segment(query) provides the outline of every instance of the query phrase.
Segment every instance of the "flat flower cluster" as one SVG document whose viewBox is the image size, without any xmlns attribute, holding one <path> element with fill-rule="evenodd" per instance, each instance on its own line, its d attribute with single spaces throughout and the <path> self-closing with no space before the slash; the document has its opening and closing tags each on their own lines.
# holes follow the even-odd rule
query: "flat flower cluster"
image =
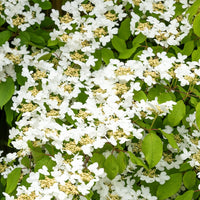
<svg viewBox="0 0 200 200">
<path fill-rule="evenodd" d="M 14 193 L 3 192 L 6 200 L 39 199 L 47 200 L 88 199 L 134 200 L 143 199 L 154 200 L 158 199 L 152 188 L 152 184 L 164 185 L 170 178 L 171 170 L 178 170 L 186 160 L 199 177 L 200 171 L 200 145 L 199 141 L 200 131 L 196 123 L 196 112 L 193 108 L 185 117 L 185 122 L 174 125 L 167 124 L 167 118 L 173 111 L 174 107 L 180 103 L 179 98 L 185 100 L 189 94 L 184 88 L 192 93 L 200 83 L 200 61 L 189 61 L 185 54 L 169 55 L 166 49 L 172 45 L 179 45 L 183 38 L 188 35 L 192 27 L 189 23 L 185 11 L 194 3 L 185 1 L 135 0 L 114 1 L 94 0 L 89 1 L 76 0 L 63 4 L 62 10 L 65 14 L 61 16 L 58 10 L 52 9 L 50 16 L 56 26 L 50 33 L 50 42 L 56 41 L 63 44 L 53 50 L 48 47 L 41 49 L 21 45 L 21 38 L 15 38 L 11 43 L 7 42 L 0 47 L 0 81 L 5 82 L 7 77 L 11 77 L 16 82 L 19 78 L 16 68 L 20 67 L 20 76 L 25 81 L 20 87 L 16 87 L 12 100 L 12 109 L 19 114 L 18 120 L 10 131 L 9 137 L 10 143 L 17 151 L 0 158 L 0 173 L 4 179 L 8 179 L 11 172 L 20 168 L 20 177 Z M 131 34 L 136 37 L 141 34 L 156 46 L 143 46 L 137 57 L 125 60 L 120 59 L 116 56 L 110 59 L 108 63 L 102 62 L 100 68 L 96 67 L 99 60 L 95 53 L 102 48 L 113 49 L 111 43 L 113 36 L 117 35 L 120 24 L 128 17 Z M 37 3 L 33 5 L 26 1 L 2 1 L 0 3 L 0 16 L 11 26 L 23 31 L 36 23 L 40 24 L 44 19 L 44 13 Z M 151 133 L 157 133 L 164 144 L 162 156 L 158 163 L 151 168 L 147 168 L 148 159 L 142 149 L 142 144 L 146 136 Z M 117 172 L 112 178 L 106 164 L 111 157 L 116 162 L 121 162 L 121 155 L 124 160 L 124 167 L 117 167 Z M 181 188 L 175 195 L 174 199 L 180 193 L 188 190 L 183 184 Z M 134 154 L 141 162 L 128 159 Z M 174 146 L 167 140 L 173 135 Z M 155 47 L 160 45 L 163 50 L 157 52 Z M 42 59 L 46 55 L 51 55 L 46 59 Z M 193 99 L 193 104 L 198 103 Z"/>
</svg>

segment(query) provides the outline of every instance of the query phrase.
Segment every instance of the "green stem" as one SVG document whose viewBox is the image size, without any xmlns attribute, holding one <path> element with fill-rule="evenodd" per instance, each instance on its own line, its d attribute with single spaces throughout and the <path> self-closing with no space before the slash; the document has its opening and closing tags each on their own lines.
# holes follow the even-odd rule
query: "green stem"
<svg viewBox="0 0 200 200">
<path fill-rule="evenodd" d="M 158 115 L 156 115 L 151 125 L 150 130 L 152 130 L 152 128 L 156 120 Z"/>
</svg>

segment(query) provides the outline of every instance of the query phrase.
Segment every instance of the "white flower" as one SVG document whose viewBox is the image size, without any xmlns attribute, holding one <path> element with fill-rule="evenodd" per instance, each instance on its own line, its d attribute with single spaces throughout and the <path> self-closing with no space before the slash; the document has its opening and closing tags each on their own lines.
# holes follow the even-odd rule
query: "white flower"
<svg viewBox="0 0 200 200">
<path fill-rule="evenodd" d="M 183 151 L 182 155 L 181 153 L 181 157 L 184 161 L 185 160 L 191 157 L 191 152 L 184 148 Z"/>
<path fill-rule="evenodd" d="M 38 172 L 44 175 L 49 175 L 49 173 L 47 167 L 45 165 L 41 168 L 43 169 L 39 169 Z"/>
</svg>

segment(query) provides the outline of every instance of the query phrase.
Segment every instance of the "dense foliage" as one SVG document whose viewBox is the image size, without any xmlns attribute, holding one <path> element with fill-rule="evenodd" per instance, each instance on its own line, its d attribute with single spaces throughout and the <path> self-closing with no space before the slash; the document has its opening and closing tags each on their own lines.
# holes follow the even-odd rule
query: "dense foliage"
<svg viewBox="0 0 200 200">
<path fill-rule="evenodd" d="M 4 151 L 0 151 L 0 200 L 40 200 L 66 200 L 71 199 L 90 200 L 157 200 L 164 200 L 168 199 L 183 200 L 200 199 L 200 73 L 200 12 L 200 0 L 193 1 L 185 0 L 75 0 L 69 1 L 51 0 L 0 0 L 0 91 L 1 147 Z"/>
</svg>

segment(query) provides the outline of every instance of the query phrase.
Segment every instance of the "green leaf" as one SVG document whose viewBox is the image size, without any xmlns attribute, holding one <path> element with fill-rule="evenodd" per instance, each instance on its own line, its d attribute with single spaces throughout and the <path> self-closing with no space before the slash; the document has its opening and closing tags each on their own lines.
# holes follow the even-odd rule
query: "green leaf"
<svg viewBox="0 0 200 200">
<path fill-rule="evenodd" d="M 95 51 L 94 56 L 97 60 L 95 63 L 95 67 L 92 67 L 93 70 L 99 70 L 101 68 L 102 62 L 102 54 L 100 49 L 99 49 Z"/>
<path fill-rule="evenodd" d="M 196 14 L 193 24 L 193 29 L 195 34 L 199 37 L 200 37 L 200 30 L 199 26 L 200 22 L 200 12 L 197 16 Z"/>
<path fill-rule="evenodd" d="M 38 3 L 40 7 L 44 10 L 47 10 L 52 8 L 52 6 L 51 2 L 50 2 L 47 0 L 48 1 L 37 0 L 33 0 L 34 3 Z"/>
<path fill-rule="evenodd" d="M 114 59 L 115 58 L 112 50 L 106 48 L 102 48 L 101 50 L 102 58 L 106 65 L 109 64 L 110 59 Z"/>
<path fill-rule="evenodd" d="M 56 162 L 52 160 L 49 156 L 46 155 L 44 156 L 38 160 L 34 168 L 35 173 L 36 172 L 40 169 L 45 165 L 48 169 L 49 173 L 56 164 Z"/>
<path fill-rule="evenodd" d="M 164 87 L 160 85 L 156 85 L 156 87 L 151 88 L 149 91 L 147 96 L 149 100 L 154 100 L 155 98 L 156 97 L 163 93 L 165 93 L 165 88 L 162 88 Z"/>
<path fill-rule="evenodd" d="M 18 37 L 20 38 L 21 44 L 22 45 L 28 45 L 30 41 L 30 34 L 29 36 L 28 32 L 21 32 L 23 31 L 20 32 Z"/>
<path fill-rule="evenodd" d="M 188 171 L 184 174 L 183 179 L 184 186 L 188 189 L 192 189 L 195 185 L 196 181 L 196 173 L 193 171 Z"/>
<path fill-rule="evenodd" d="M 26 188 L 30 187 L 31 183 L 28 183 L 27 180 L 28 176 L 29 178 L 29 174 L 27 174 L 24 176 L 23 177 L 21 181 L 20 186 L 25 186 Z"/>
<path fill-rule="evenodd" d="M 133 98 L 135 101 L 141 101 L 142 99 L 146 101 L 147 99 L 146 94 L 141 90 L 137 92 L 136 90 L 136 94 L 135 92 Z"/>
<path fill-rule="evenodd" d="M 16 66 L 15 68 L 17 80 L 17 82 L 20 86 L 24 85 L 27 80 L 27 77 L 22 76 L 22 66 Z"/>
<path fill-rule="evenodd" d="M 33 150 L 31 151 L 34 161 L 34 163 L 36 163 L 43 158 L 44 158 L 45 154 L 43 153 L 41 153 Z"/>
<path fill-rule="evenodd" d="M 105 160 L 105 158 L 102 154 L 98 153 L 94 153 L 92 157 L 91 158 L 91 162 L 93 163 L 97 162 L 100 168 L 103 168 Z"/>
<path fill-rule="evenodd" d="M 177 197 L 176 198 L 175 200 L 192 200 L 192 199 L 194 192 L 193 190 L 188 190 L 190 191 L 186 191 L 184 194 Z"/>
<path fill-rule="evenodd" d="M 132 55 L 140 45 L 138 44 L 136 44 L 133 48 L 129 49 L 124 49 L 121 53 L 120 51 L 119 58 L 120 59 L 127 59 L 131 57 Z"/>
<path fill-rule="evenodd" d="M 184 172 L 188 170 L 192 170 L 192 168 L 189 163 L 186 162 L 182 164 L 181 165 L 179 169 L 180 172 Z"/>
<path fill-rule="evenodd" d="M 11 125 L 12 127 L 12 123 L 14 116 L 14 112 L 11 108 L 12 106 L 12 101 L 11 100 L 7 102 L 4 106 L 4 110 L 6 114 L 6 121 L 10 127 Z"/>
<path fill-rule="evenodd" d="M 43 45 L 44 47 L 45 43 L 45 39 L 39 35 L 33 32 L 28 32 L 28 33 L 30 37 L 30 41 L 34 43 L 39 45 Z"/>
<path fill-rule="evenodd" d="M 196 14 L 198 10 L 200 5 L 200 1 L 198 0 L 196 0 L 188 9 L 186 13 L 188 13 L 189 14 L 188 19 L 191 24 L 193 19 L 193 18 L 195 14 Z"/>
<path fill-rule="evenodd" d="M 87 200 L 91 200 L 94 193 L 92 192 L 94 191 L 90 191 L 90 193 L 84 196 Z"/>
<path fill-rule="evenodd" d="M 54 22 L 50 17 L 46 16 L 45 15 L 45 19 L 41 22 L 40 27 L 41 29 L 42 27 L 41 31 L 43 28 L 47 30 L 47 29 L 52 28 L 56 27 L 55 26 L 55 23 Z"/>
<path fill-rule="evenodd" d="M 85 103 L 89 95 L 88 95 L 85 93 L 86 89 L 84 88 L 80 88 L 81 92 L 82 93 L 79 93 L 78 97 L 75 99 L 80 102 Z"/>
<path fill-rule="evenodd" d="M 144 167 L 145 169 L 149 169 L 148 168 L 140 158 L 136 157 L 133 153 L 128 151 L 130 158 L 132 163 L 136 164 L 136 165 Z"/>
<path fill-rule="evenodd" d="M 145 137 L 142 143 L 142 152 L 143 152 L 148 163 L 150 168 L 154 167 L 160 160 L 162 156 L 163 149 L 163 145 L 161 139 L 154 133 L 148 133 Z"/>
<path fill-rule="evenodd" d="M 196 106 L 196 122 L 199 129 L 200 129 L 200 101 Z"/>
<path fill-rule="evenodd" d="M 179 100 L 176 105 L 173 106 L 173 110 L 168 114 L 167 118 L 169 125 L 173 127 L 178 125 L 182 119 L 183 119 L 186 113 L 186 107 L 183 101 L 181 100 Z"/>
<path fill-rule="evenodd" d="M 181 96 L 183 98 L 186 96 L 184 95 L 188 93 L 187 92 L 184 88 L 179 85 L 177 85 L 179 91 L 178 92 Z"/>
<path fill-rule="evenodd" d="M 34 163 L 36 163 L 44 157 L 47 156 L 42 152 L 42 148 L 40 147 L 34 147 L 32 143 L 32 141 L 28 141 L 27 144 L 28 142 L 28 146 L 31 150 L 32 155 L 34 160 Z"/>
<path fill-rule="evenodd" d="M 114 156 L 114 155 L 111 154 L 105 161 L 104 164 L 104 170 L 107 174 L 107 177 L 112 180 L 113 179 L 116 177 L 119 171 L 119 167 L 116 159 Z"/>
<path fill-rule="evenodd" d="M 173 100 L 172 99 L 172 95 L 171 97 L 170 93 L 168 93 L 164 92 L 166 93 L 161 93 L 158 97 L 158 103 L 161 104 L 166 102 L 167 101 Z"/>
<path fill-rule="evenodd" d="M 134 38 L 132 43 L 133 47 L 138 44 L 142 43 L 148 38 L 145 36 L 141 33 L 140 33 Z"/>
<path fill-rule="evenodd" d="M 21 168 L 16 168 L 8 175 L 6 188 L 5 192 L 9 194 L 11 194 L 15 189 L 16 188 L 21 175 Z"/>
<path fill-rule="evenodd" d="M 0 39 L 1 37 L 0 42 L 0 46 L 1 46 L 7 41 L 8 41 L 11 36 L 11 32 L 7 30 L 5 31 L 0 32 Z"/>
<path fill-rule="evenodd" d="M 25 167 L 30 168 L 31 166 L 30 162 L 30 158 L 27 156 L 23 157 L 23 159 L 21 161 L 21 165 L 22 163 Z"/>
<path fill-rule="evenodd" d="M 42 60 L 46 61 L 50 59 L 52 55 L 51 53 L 48 53 L 44 55 L 39 58 L 38 61 Z"/>
<path fill-rule="evenodd" d="M 119 52 L 124 52 L 122 51 L 126 50 L 126 45 L 125 40 L 122 39 L 117 36 L 114 36 L 111 41 L 114 48 Z"/>
<path fill-rule="evenodd" d="M 47 45 L 48 47 L 55 46 L 58 44 L 58 40 L 53 40 L 49 39 L 47 43 Z"/>
<path fill-rule="evenodd" d="M 174 134 L 173 133 L 169 134 L 165 133 L 163 130 L 159 129 L 163 135 L 168 141 L 171 146 L 175 149 L 179 149 L 178 145 L 177 144 L 175 139 L 174 138 Z"/>
<path fill-rule="evenodd" d="M 0 82 L 0 108 L 2 109 L 3 106 L 9 101 L 13 94 L 15 89 L 14 82 L 12 78 L 10 77 L 9 76 L 6 80 L 6 82 Z"/>
<path fill-rule="evenodd" d="M 117 162 L 119 167 L 119 173 L 123 173 L 126 168 L 127 164 L 127 158 L 124 152 L 120 151 L 119 155 L 118 153 L 116 160 L 117 158 Z"/>
<path fill-rule="evenodd" d="M 75 125 L 75 123 L 76 121 L 72 119 L 72 117 L 66 113 L 65 116 L 66 121 L 71 125 Z"/>
<path fill-rule="evenodd" d="M 190 56 L 192 53 L 194 49 L 194 41 L 192 40 L 187 42 L 186 42 L 184 46 L 184 48 L 181 53 L 185 55 Z"/>
<path fill-rule="evenodd" d="M 0 17 L 0 28 L 5 22 L 5 20 L 4 19 Z"/>
<path fill-rule="evenodd" d="M 195 49 L 192 54 L 192 61 L 199 61 L 200 57 L 200 47 L 198 47 L 196 51 Z"/>
<path fill-rule="evenodd" d="M 178 192 L 182 184 L 182 174 L 180 173 L 170 174 L 170 179 L 163 184 L 164 185 L 159 185 L 157 191 L 157 196 L 159 199 L 160 200 L 164 200 L 168 198 L 169 197 L 170 197 Z"/>
<path fill-rule="evenodd" d="M 121 39 L 128 40 L 128 38 L 129 38 L 131 34 L 130 27 L 130 18 L 126 18 L 121 24 L 118 32 L 118 35 Z"/>
</svg>

